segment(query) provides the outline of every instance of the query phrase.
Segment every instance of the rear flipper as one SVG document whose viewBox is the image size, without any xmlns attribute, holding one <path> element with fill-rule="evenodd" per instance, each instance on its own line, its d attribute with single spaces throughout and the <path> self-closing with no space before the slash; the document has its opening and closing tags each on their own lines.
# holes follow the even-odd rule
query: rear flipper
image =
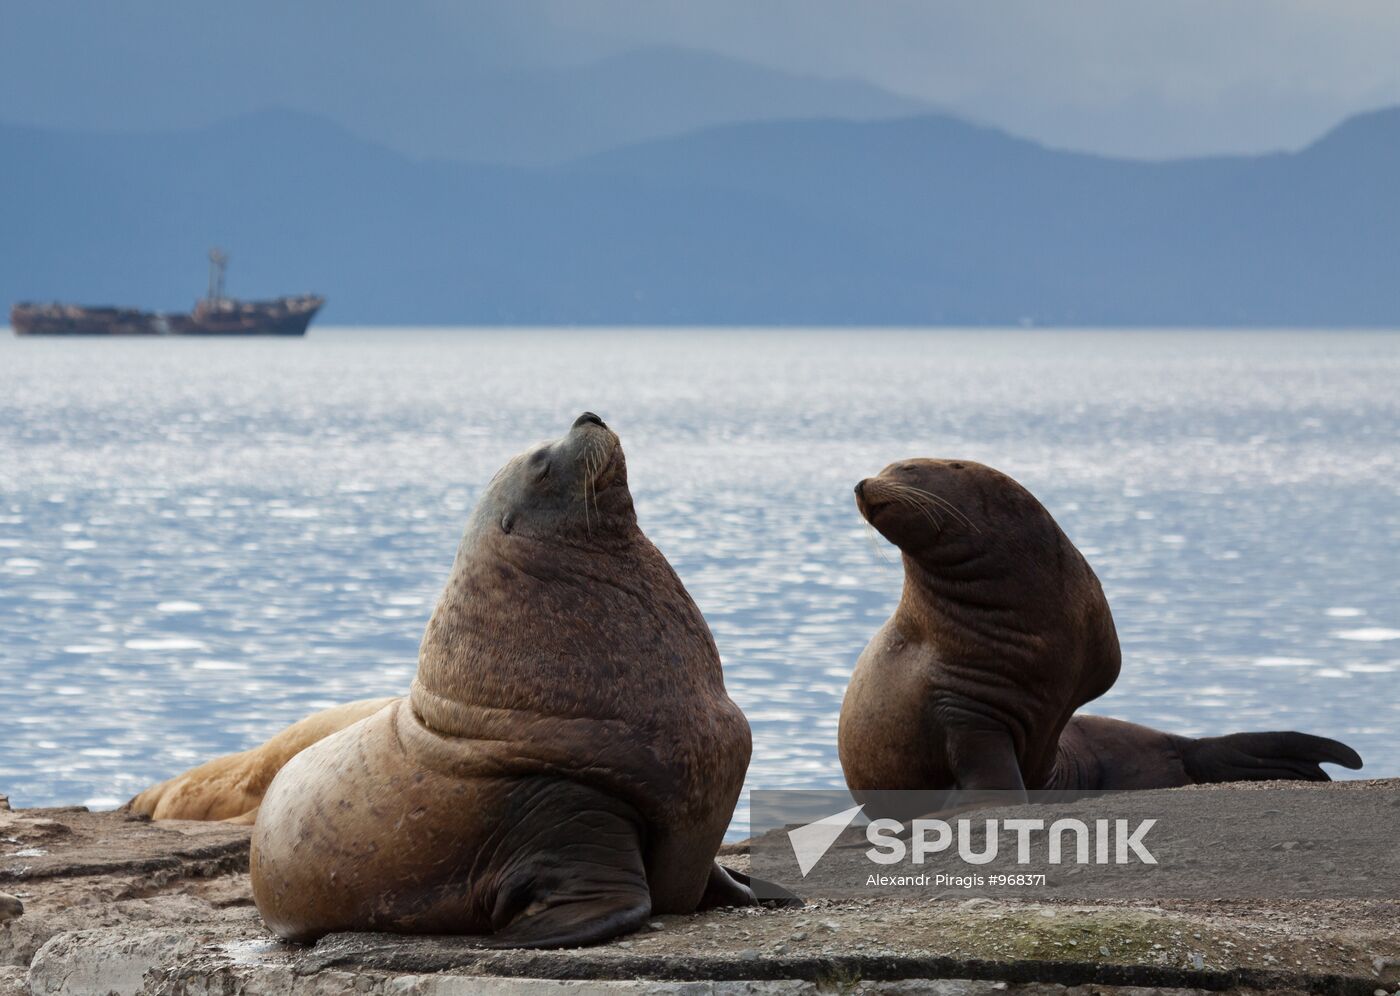
<svg viewBox="0 0 1400 996">
<path fill-rule="evenodd" d="M 1335 740 L 1296 732 L 1263 732 L 1259 733 L 1239 733 L 1216 737 L 1195 739 L 1176 737 L 1187 774 L 1194 783 L 1209 783 L 1274 780 L 1330 781 L 1330 776 L 1319 765 L 1324 762 L 1336 764 L 1352 770 L 1362 768 L 1362 759 L 1353 749 Z"/>
<path fill-rule="evenodd" d="M 761 905 L 771 908 L 797 908 L 805 905 L 799 897 L 777 884 L 754 878 L 742 873 L 715 863 L 712 867 L 705 891 L 697 907 L 697 913 L 720 907 Z"/>
<path fill-rule="evenodd" d="M 1060 738 L 1054 773 L 1043 789 L 1098 791 L 1167 788 L 1203 783 L 1275 780 L 1329 781 L 1319 763 L 1332 763 L 1354 769 L 1362 767 L 1361 758 L 1350 748 L 1334 740 L 1293 732 L 1242 733 L 1199 739 L 1170 734 L 1152 728 L 1102 716 L 1076 715 L 1069 721 Z"/>
</svg>

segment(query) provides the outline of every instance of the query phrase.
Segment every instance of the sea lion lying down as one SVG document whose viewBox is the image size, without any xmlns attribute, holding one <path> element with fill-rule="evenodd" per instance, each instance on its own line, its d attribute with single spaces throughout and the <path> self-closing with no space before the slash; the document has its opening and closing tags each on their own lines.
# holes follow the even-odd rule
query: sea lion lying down
<svg viewBox="0 0 1400 996">
<path fill-rule="evenodd" d="M 725 692 L 719 656 L 706 623 L 670 565 L 638 528 L 619 439 L 595 414 L 583 413 L 564 437 L 515 457 L 492 479 L 471 517 L 446 586 L 428 625 L 410 694 L 296 755 L 275 777 L 262 803 L 252 839 L 251 876 L 256 905 L 270 927 L 285 938 L 308 940 L 332 931 L 363 930 L 487 935 L 490 946 L 568 946 L 598 942 L 635 929 L 652 915 L 756 902 L 745 878 L 713 862 L 743 783 L 750 754 L 749 724 Z"/>
<path fill-rule="evenodd" d="M 142 792 L 122 807 L 126 811 L 156 819 L 225 821 L 244 824 L 253 823 L 265 792 L 280 769 L 296 754 L 322 739 L 378 711 L 396 699 L 380 698 L 349 703 L 320 711 L 288 727 L 258 747 L 216 758 Z"/>
<path fill-rule="evenodd" d="M 1334 740 L 1292 732 L 1244 733 L 1195 740 L 1104 717 L 1074 715 L 1076 709 L 1107 691 L 1118 677 L 1121 655 L 1111 612 L 1093 570 L 1042 505 L 1012 478 L 972 461 L 916 459 L 893 464 L 855 486 L 858 509 L 869 523 L 902 551 L 906 579 L 899 606 L 861 654 L 841 708 L 838 738 L 840 760 L 851 791 L 918 790 L 1136 789 L 1248 780 L 1328 780 L 1322 761 L 1359 769 L 1362 759 L 1350 748 Z"/>
</svg>

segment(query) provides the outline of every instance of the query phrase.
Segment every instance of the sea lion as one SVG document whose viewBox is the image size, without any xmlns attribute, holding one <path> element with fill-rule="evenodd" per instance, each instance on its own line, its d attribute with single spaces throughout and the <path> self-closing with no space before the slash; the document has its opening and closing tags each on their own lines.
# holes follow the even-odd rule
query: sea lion
<svg viewBox="0 0 1400 996">
<path fill-rule="evenodd" d="M 1328 781 L 1320 761 L 1359 769 L 1362 759 L 1338 741 L 1292 732 L 1244 733 L 1196 740 L 1105 717 L 1073 715 L 1079 707 L 1108 691 L 1120 672 L 1120 650 L 1111 613 L 1096 574 L 1044 507 L 1011 477 L 972 461 L 918 459 L 895 463 L 855 486 L 857 507 L 866 520 L 902 551 L 906 579 L 899 606 L 861 654 L 842 705 L 838 731 L 839 758 L 852 792 L 917 789 L 1002 790 L 1163 788 L 1197 783 L 1278 779 Z"/>
<path fill-rule="evenodd" d="M 418 670 L 408 697 L 299 753 L 279 772 L 264 799 L 252 840 L 251 873 L 255 903 L 269 927 L 286 939 L 309 940 L 332 931 L 359 930 L 486 935 L 485 946 L 550 947 L 591 944 L 634 930 L 650 916 L 756 902 L 744 880 L 713 862 L 743 783 L 752 744 L 747 720 L 726 693 L 717 648 L 699 611 L 670 565 L 637 526 L 620 439 L 598 416 L 584 412 L 565 436 L 516 456 L 491 481 L 472 513 L 449 578 L 421 642 Z"/>
<path fill-rule="evenodd" d="M 265 792 L 275 776 L 291 757 L 312 744 L 372 714 L 396 700 L 391 697 L 358 701 L 329 708 L 313 714 L 286 728 L 258 747 L 213 759 L 140 793 L 121 808 L 125 811 L 158 820 L 226 821 L 245 824 L 253 823 Z"/>
</svg>

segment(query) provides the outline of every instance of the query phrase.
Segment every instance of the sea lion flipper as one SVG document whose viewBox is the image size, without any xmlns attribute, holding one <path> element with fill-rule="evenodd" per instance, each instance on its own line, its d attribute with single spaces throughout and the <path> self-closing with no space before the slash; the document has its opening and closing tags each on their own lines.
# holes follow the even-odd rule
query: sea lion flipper
<svg viewBox="0 0 1400 996">
<path fill-rule="evenodd" d="M 806 905 L 800 898 L 781 886 L 714 863 L 697 911 L 702 911 L 722 907 L 764 905 L 773 908 L 797 908 Z"/>
<path fill-rule="evenodd" d="M 992 791 L 1020 793 L 1023 797 L 1026 791 L 1013 739 L 1008 729 L 967 710 L 944 703 L 936 705 L 934 711 L 945 733 L 946 754 L 956 789 L 966 792 Z"/>
<path fill-rule="evenodd" d="M 651 914 L 650 894 L 645 889 L 619 888 L 620 882 L 600 883 L 602 888 L 615 890 L 600 893 L 595 891 L 595 884 L 576 881 L 534 903 L 503 928 L 484 939 L 483 946 L 495 948 L 556 948 L 581 947 L 599 943 L 638 930 Z"/>
<path fill-rule="evenodd" d="M 1353 749 L 1335 740 L 1296 732 L 1235 733 L 1237 734 L 1193 740 L 1182 738 L 1181 754 L 1188 774 L 1195 783 L 1272 780 L 1330 781 L 1330 776 L 1320 767 L 1321 763 L 1332 763 L 1351 769 L 1362 768 L 1362 759 Z"/>
<path fill-rule="evenodd" d="M 251 826 L 255 825 L 261 803 L 247 812 L 240 815 L 228 818 L 222 821 L 229 824 L 236 825 Z"/>
<path fill-rule="evenodd" d="M 573 820 L 563 821 L 532 838 L 532 846 L 503 878 L 490 915 L 491 935 L 482 939 L 485 946 L 532 948 L 578 947 L 595 944 L 639 929 L 651 914 L 652 899 L 635 825 L 624 815 L 602 806 Z M 584 808 L 591 791 L 574 789 L 559 794 Z"/>
</svg>

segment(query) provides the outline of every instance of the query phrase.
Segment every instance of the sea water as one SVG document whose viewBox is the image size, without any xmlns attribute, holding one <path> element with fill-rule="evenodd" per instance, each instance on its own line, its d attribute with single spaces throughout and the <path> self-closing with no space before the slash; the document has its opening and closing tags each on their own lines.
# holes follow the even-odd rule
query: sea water
<svg viewBox="0 0 1400 996">
<path fill-rule="evenodd" d="M 582 409 L 598 412 L 623 438 L 641 526 L 672 562 L 710 623 L 723 658 L 727 685 L 755 731 L 748 787 L 830 787 L 842 783 L 835 745 L 839 705 L 855 659 L 898 600 L 900 558 L 855 512 L 852 485 L 902 457 L 939 456 L 980 460 L 1013 475 L 1040 498 L 1097 570 L 1112 606 L 1125 656 L 1118 685 L 1088 709 L 1194 736 L 1245 729 L 1299 729 L 1345 739 L 1367 759 L 1363 774 L 1400 776 L 1400 335 L 1348 332 L 807 330 L 314 329 L 305 340 L 0 340 L 0 788 L 17 805 L 115 805 L 150 784 L 218 754 L 246 748 L 313 710 L 351 699 L 404 692 L 414 672 L 417 646 L 474 499 L 504 460 L 535 441 L 560 435 Z M 743 800 L 732 833 L 747 823 Z"/>
</svg>

